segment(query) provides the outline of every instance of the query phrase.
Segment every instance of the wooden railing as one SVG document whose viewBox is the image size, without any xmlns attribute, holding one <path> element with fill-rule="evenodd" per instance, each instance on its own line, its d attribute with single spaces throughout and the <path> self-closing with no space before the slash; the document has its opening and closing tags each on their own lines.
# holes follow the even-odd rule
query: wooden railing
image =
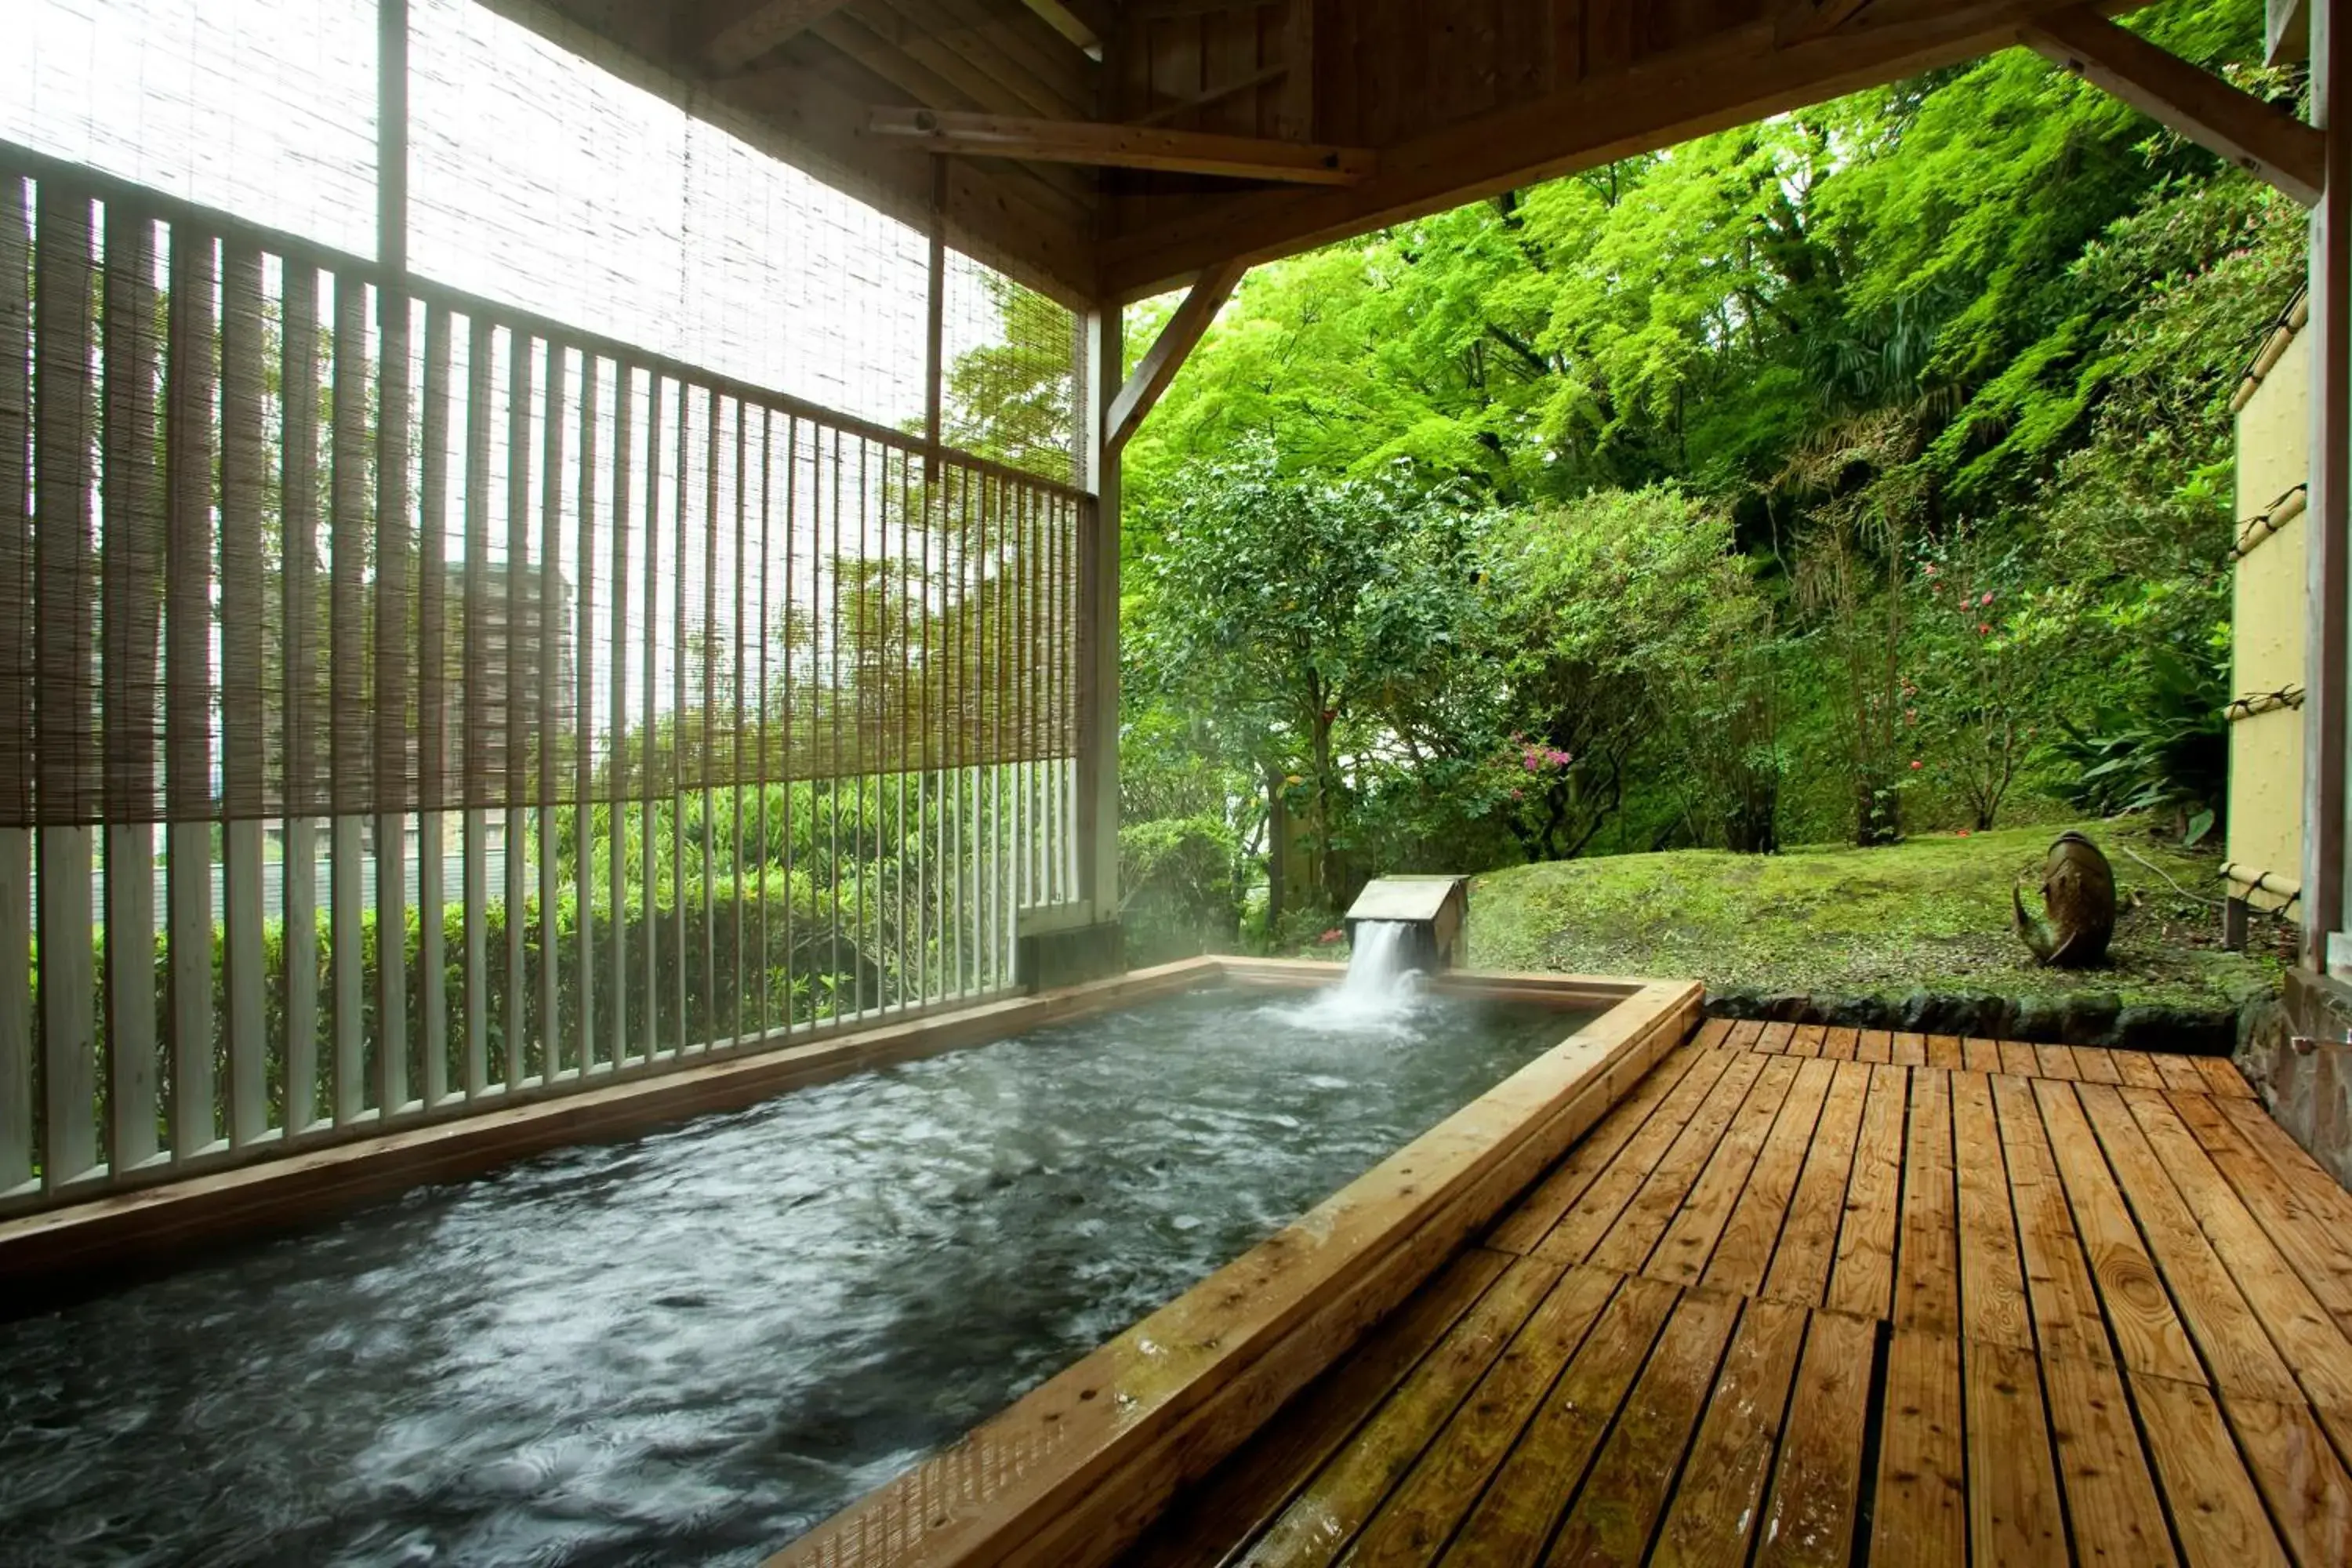
<svg viewBox="0 0 2352 1568">
<path fill-rule="evenodd" d="M 124 1185 L 498 1105 L 1007 989 L 1021 914 L 1077 900 L 1076 765 L 1090 500 L 1079 491 L 0 145 L 0 1208 L 44 1207 Z"/>
</svg>

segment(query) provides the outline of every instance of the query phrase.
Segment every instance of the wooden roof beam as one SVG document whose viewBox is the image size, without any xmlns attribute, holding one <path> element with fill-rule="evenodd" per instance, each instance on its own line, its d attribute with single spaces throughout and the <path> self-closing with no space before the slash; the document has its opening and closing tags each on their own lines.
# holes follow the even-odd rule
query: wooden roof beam
<svg viewBox="0 0 2352 1568">
<path fill-rule="evenodd" d="M 1087 121 L 1050 120 L 880 106 L 871 110 L 867 134 L 935 153 L 1192 174 L 1318 185 L 1350 186 L 1372 175 L 1377 161 L 1370 150 Z"/>
<path fill-rule="evenodd" d="M 1105 416 L 1104 447 L 1114 453 L 1124 447 L 1200 341 L 1247 269 L 1244 264 L 1229 261 L 1209 268 L 1200 276 L 1112 402 Z"/>
<path fill-rule="evenodd" d="M 847 0 L 720 0 L 705 7 L 703 41 L 695 52 L 716 75 L 734 74 L 843 6 Z"/>
<path fill-rule="evenodd" d="M 2324 180 L 2324 137 L 2312 126 L 2116 24 L 2088 5 L 2050 13 L 2021 31 L 2025 43 L 2061 66 L 2274 186 L 2307 207 L 2316 204 Z"/>
<path fill-rule="evenodd" d="M 1103 55 L 1103 39 L 1098 30 L 1088 23 L 1060 0 L 1023 0 L 1029 9 L 1089 58 L 1099 61 Z"/>
</svg>

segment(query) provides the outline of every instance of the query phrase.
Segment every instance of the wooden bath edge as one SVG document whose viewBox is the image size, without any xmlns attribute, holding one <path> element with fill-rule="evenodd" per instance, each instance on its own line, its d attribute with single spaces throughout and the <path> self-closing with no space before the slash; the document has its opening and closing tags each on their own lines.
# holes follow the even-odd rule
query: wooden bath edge
<svg viewBox="0 0 2352 1568">
<path fill-rule="evenodd" d="M 1287 1227 L 1077 1362 L 948 1447 L 858 1500 L 769 1559 L 768 1568 L 1097 1568 L 1132 1543 L 1183 1486 L 1200 1479 L 1406 1298 L 1543 1172 L 1698 1023 L 1705 992 L 1696 983 L 1459 973 L 1444 976 L 1442 989 L 1614 1005 Z M 1230 979 L 1282 984 L 1328 976 L 1339 966 L 1263 960 L 1223 960 Z"/>
</svg>

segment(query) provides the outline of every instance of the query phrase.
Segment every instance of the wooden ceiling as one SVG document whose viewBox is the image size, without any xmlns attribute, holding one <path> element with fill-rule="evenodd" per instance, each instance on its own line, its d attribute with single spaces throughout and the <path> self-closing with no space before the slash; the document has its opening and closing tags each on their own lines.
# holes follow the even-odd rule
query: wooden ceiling
<svg viewBox="0 0 2352 1568">
<path fill-rule="evenodd" d="M 1141 297 L 1234 259 L 1258 261 L 2008 46 L 2032 23 L 2080 7 L 2038 0 L 485 0 L 582 51 L 657 84 L 788 160 L 913 224 L 943 209 L 950 242 L 1069 302 Z"/>
</svg>

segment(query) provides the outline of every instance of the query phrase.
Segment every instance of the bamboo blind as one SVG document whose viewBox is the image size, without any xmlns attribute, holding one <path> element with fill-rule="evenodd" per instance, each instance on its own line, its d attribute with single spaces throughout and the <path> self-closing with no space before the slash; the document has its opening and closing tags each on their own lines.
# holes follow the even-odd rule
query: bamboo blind
<svg viewBox="0 0 2352 1568">
<path fill-rule="evenodd" d="M 1071 901 L 1087 497 L 1065 486 L 678 363 L 0 145 L 0 950 L 39 956 L 0 965 L 0 1185 L 50 1200 L 89 1183 L 567 1083 L 1006 985 L 1017 910 Z M 407 931 L 402 963 L 378 961 L 390 931 Z"/>
</svg>

